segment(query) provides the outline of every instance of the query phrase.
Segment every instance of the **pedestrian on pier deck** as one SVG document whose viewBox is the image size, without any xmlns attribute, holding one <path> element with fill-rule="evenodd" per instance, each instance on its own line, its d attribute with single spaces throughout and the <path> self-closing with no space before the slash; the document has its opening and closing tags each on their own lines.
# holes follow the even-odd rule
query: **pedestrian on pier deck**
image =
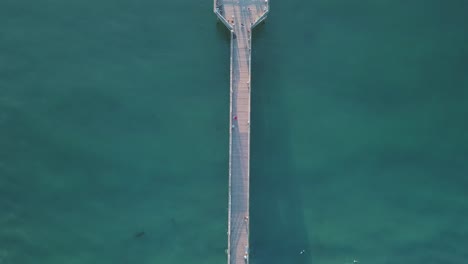
<svg viewBox="0 0 468 264">
<path fill-rule="evenodd" d="M 234 116 L 234 120 L 237 120 L 237 116 Z"/>
</svg>

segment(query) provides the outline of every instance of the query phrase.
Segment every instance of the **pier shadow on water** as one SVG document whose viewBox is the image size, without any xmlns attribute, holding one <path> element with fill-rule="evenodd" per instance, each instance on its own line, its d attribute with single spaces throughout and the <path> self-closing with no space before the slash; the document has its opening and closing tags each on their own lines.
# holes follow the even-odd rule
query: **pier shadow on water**
<svg viewBox="0 0 468 264">
<path fill-rule="evenodd" d="M 291 160 L 290 138 L 287 114 L 282 103 L 285 87 L 279 82 L 275 81 L 281 74 L 275 63 L 266 63 L 269 59 L 273 60 L 275 56 L 270 53 L 273 49 L 261 50 L 261 46 L 266 44 L 267 40 L 262 38 L 263 25 L 261 24 L 253 32 L 252 85 L 252 116 L 250 180 L 250 207 L 251 223 L 250 246 L 251 262 L 255 264 L 275 264 L 294 263 L 299 264 L 312 263 L 310 247 L 304 217 L 302 199 L 296 173 Z"/>
<path fill-rule="evenodd" d="M 264 25 L 263 21 L 252 33 L 252 92 L 251 121 L 252 125 L 251 140 L 250 185 L 250 259 L 252 264 L 274 264 L 295 263 L 300 264 L 311 263 L 311 252 L 304 218 L 301 194 L 299 190 L 294 168 L 290 159 L 290 153 L 287 114 L 281 104 L 284 88 L 279 84 L 272 85 L 271 77 L 280 72 L 272 63 L 266 67 L 266 58 L 275 58 L 273 56 L 256 51 L 256 38 L 262 36 Z M 218 36 L 224 40 L 226 45 L 230 46 L 230 36 L 229 32 L 222 23 L 218 21 L 217 26 Z M 261 58 L 255 59 L 257 53 Z"/>
</svg>

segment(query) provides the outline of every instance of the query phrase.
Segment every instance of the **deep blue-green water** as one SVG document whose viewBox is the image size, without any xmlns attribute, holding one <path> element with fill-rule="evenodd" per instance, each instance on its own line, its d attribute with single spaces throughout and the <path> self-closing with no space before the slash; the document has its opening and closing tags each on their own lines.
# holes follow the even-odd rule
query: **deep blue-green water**
<svg viewBox="0 0 468 264">
<path fill-rule="evenodd" d="M 221 24 L 216 24 L 212 1 L 54 1 L 2 0 L 0 4 L 0 264 L 34 264 L 225 263 L 227 216 L 227 191 L 229 108 L 229 49 L 228 34 Z M 251 262 L 255 264 L 345 264 L 357 259 L 360 263 L 465 264 L 468 258 L 468 76 L 468 2 L 463 0 L 365 1 L 271 1 L 271 12 L 266 23 L 254 31 L 252 73 Z"/>
</svg>

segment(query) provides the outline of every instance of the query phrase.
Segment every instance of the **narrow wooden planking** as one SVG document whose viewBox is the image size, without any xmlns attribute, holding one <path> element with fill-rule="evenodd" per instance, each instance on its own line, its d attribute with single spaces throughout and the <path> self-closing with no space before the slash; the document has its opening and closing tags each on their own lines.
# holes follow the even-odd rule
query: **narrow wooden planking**
<svg viewBox="0 0 468 264">
<path fill-rule="evenodd" d="M 231 32 L 231 58 L 230 69 L 231 73 L 230 88 L 230 120 L 229 171 L 229 201 L 228 224 L 228 264 L 244 264 L 249 262 L 249 186 L 250 146 L 250 90 L 251 72 L 250 68 L 251 62 L 251 30 L 264 19 L 269 11 L 268 1 L 263 0 L 214 0 L 214 11 L 218 17 L 227 27 Z"/>
</svg>

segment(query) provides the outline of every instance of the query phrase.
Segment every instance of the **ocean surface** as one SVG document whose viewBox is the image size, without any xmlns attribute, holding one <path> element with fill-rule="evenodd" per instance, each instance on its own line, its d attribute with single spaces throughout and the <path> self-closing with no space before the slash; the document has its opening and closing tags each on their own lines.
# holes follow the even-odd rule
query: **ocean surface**
<svg viewBox="0 0 468 264">
<path fill-rule="evenodd" d="M 0 5 L 0 264 L 188 264 L 226 264 L 229 107 L 229 36 L 223 25 L 216 23 L 212 0 L 179 1 L 1 0 Z M 353 1 L 345 0 L 271 1 L 270 14 L 266 22 L 254 30 L 252 73 L 251 225 L 251 264 L 348 264 L 356 260 L 363 264 L 468 264 L 468 2 L 464 0 L 373 0 Z"/>
</svg>

